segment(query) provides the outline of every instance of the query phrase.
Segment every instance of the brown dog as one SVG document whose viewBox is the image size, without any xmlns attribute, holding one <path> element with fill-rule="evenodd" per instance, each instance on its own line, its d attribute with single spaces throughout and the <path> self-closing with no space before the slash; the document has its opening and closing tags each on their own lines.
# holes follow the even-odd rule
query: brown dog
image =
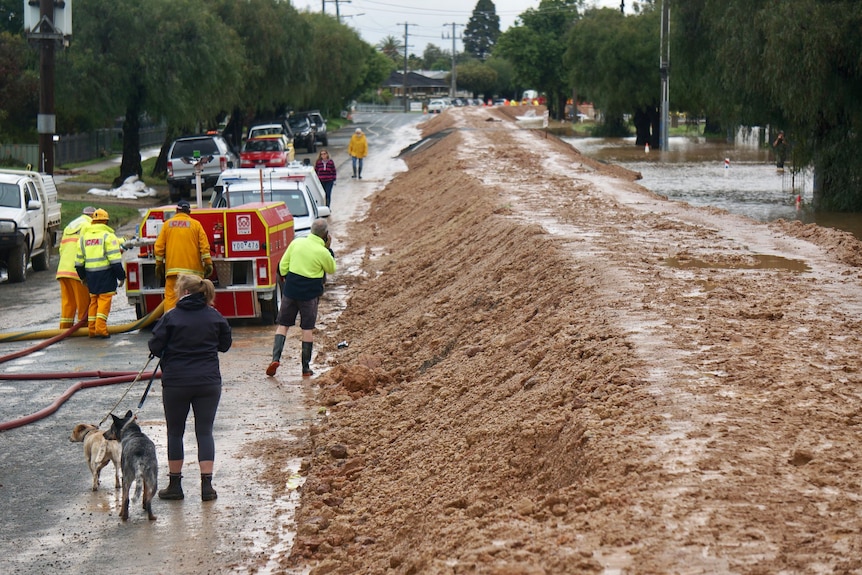
<svg viewBox="0 0 862 575">
<path fill-rule="evenodd" d="M 122 449 L 119 441 L 106 439 L 103 431 L 98 430 L 96 426 L 89 424 L 78 424 L 73 428 L 70 438 L 71 442 L 83 442 L 84 454 L 93 478 L 92 490 L 97 491 L 100 481 L 100 471 L 112 461 L 115 471 L 115 489 L 121 488 L 119 472 L 121 463 L 121 455 Z"/>
</svg>

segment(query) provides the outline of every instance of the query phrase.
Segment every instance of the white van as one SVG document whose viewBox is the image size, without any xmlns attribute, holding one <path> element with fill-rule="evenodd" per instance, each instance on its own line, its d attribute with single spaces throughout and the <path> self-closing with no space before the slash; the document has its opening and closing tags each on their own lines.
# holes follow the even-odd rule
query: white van
<svg viewBox="0 0 862 575">
<path fill-rule="evenodd" d="M 325 205 L 325 193 L 313 167 L 294 162 L 283 168 L 243 168 L 226 170 L 220 176 L 211 199 L 211 207 L 234 207 L 250 203 L 280 201 L 284 202 L 294 219 L 294 237 L 308 236 L 313 221 L 318 218 L 328 218 L 331 213 L 330 208 Z"/>
<path fill-rule="evenodd" d="M 443 99 L 433 99 L 428 102 L 427 111 L 429 113 L 440 113 L 449 107 L 449 105 L 447 101 Z"/>
</svg>

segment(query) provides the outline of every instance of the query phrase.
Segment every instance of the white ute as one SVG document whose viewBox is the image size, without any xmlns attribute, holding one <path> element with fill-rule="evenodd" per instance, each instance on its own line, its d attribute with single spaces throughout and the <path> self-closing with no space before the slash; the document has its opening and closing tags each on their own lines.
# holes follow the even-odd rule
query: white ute
<svg viewBox="0 0 862 575">
<path fill-rule="evenodd" d="M 32 263 L 33 271 L 44 271 L 49 268 L 51 252 L 57 242 L 57 234 L 60 229 L 61 205 L 58 201 L 57 189 L 51 175 L 31 171 L 2 169 L 0 173 L 0 263 L 6 267 L 9 283 L 25 282 L 28 264 Z"/>
</svg>

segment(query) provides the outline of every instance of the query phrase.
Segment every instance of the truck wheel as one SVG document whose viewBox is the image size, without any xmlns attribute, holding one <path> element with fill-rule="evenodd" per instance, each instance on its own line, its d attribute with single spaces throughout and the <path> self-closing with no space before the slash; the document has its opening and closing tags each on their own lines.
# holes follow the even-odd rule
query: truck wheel
<svg viewBox="0 0 862 575">
<path fill-rule="evenodd" d="M 29 254 L 25 244 L 21 244 L 10 251 L 8 261 L 8 281 L 11 283 L 20 283 L 25 281 Z"/>
<path fill-rule="evenodd" d="M 316 151 L 316 141 L 313 135 L 308 146 L 308 153 L 315 153 Z"/>
<path fill-rule="evenodd" d="M 176 186 L 172 185 L 169 185 L 169 198 L 171 202 L 176 202 L 180 200 L 182 194 L 182 190 Z"/>
<path fill-rule="evenodd" d="M 45 271 L 49 269 L 50 265 L 50 257 L 51 247 L 47 238 L 43 241 L 42 252 L 39 254 L 32 257 L 32 266 L 34 271 Z"/>
<path fill-rule="evenodd" d="M 328 136 L 324 135 L 321 140 L 322 145 L 324 146 L 328 146 Z"/>
</svg>

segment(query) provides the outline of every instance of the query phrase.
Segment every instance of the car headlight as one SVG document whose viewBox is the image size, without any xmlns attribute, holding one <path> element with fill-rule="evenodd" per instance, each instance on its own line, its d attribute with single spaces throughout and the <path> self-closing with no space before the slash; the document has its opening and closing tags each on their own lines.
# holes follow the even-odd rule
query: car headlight
<svg viewBox="0 0 862 575">
<path fill-rule="evenodd" d="M 17 227 L 15 221 L 0 221 L 0 233 L 5 234 L 12 234 L 17 231 Z"/>
</svg>

